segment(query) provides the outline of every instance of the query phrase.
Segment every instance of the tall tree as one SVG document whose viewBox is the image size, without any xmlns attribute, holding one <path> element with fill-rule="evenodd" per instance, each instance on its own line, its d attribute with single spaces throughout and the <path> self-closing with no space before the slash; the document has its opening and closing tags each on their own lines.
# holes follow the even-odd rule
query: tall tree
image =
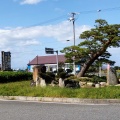
<svg viewBox="0 0 120 120">
<path fill-rule="evenodd" d="M 72 62 L 75 61 L 76 63 L 80 63 L 81 67 L 81 69 L 79 73 L 78 72 L 78 77 L 80 77 L 84 76 L 87 70 L 88 70 L 91 65 L 99 63 L 99 64 L 104 63 L 108 63 L 113 64 L 116 62 L 109 60 L 109 58 L 111 55 L 107 50 L 108 48 L 113 47 L 120 47 L 120 24 L 117 24 L 109 25 L 106 20 L 99 19 L 95 21 L 95 27 L 88 31 L 84 31 L 80 36 L 80 39 L 83 39 L 83 42 L 81 42 L 76 46 L 72 46 L 64 48 L 61 52 L 65 53 L 65 57 L 66 57 L 68 62 Z"/>
</svg>

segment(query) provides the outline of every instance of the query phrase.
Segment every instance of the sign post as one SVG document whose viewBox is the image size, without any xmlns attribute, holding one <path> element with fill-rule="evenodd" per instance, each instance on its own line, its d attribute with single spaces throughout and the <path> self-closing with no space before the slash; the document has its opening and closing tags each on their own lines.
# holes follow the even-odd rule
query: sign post
<svg viewBox="0 0 120 120">
<path fill-rule="evenodd" d="M 54 52 L 53 48 L 45 48 L 46 55 L 47 54 L 54 54 Z"/>
<path fill-rule="evenodd" d="M 57 69 L 57 73 L 58 71 L 58 50 L 56 51 L 53 50 L 55 49 L 51 48 L 45 48 L 45 49 L 46 54 L 54 54 L 54 52 L 56 52 L 56 57 Z"/>
<path fill-rule="evenodd" d="M 54 52 L 56 52 L 56 56 L 57 68 L 57 73 L 58 71 L 58 51 L 58 50 Z"/>
</svg>

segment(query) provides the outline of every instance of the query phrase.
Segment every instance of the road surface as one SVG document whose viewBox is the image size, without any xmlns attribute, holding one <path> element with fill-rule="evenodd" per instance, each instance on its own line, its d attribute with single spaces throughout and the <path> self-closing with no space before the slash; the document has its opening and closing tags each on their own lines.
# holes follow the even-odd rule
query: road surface
<svg viewBox="0 0 120 120">
<path fill-rule="evenodd" d="M 53 103 L 49 103 L 33 102 L 29 102 L 11 101 L 0 101 L 0 120 L 120 120 L 120 105 L 109 105 L 105 104 L 101 105 L 91 105 L 93 104 L 85 105 L 75 104 Z"/>
</svg>

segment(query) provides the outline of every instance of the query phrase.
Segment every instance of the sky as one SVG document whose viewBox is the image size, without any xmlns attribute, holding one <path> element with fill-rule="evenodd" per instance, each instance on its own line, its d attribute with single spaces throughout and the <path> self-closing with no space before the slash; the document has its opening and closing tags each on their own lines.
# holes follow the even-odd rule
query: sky
<svg viewBox="0 0 120 120">
<path fill-rule="evenodd" d="M 45 48 L 52 48 L 59 51 L 63 49 L 65 47 L 70 46 L 74 44 L 73 37 L 73 26 L 72 22 L 69 21 L 69 18 L 71 18 L 71 13 L 76 13 L 75 18 L 75 43 L 76 45 L 82 41 L 79 38 L 80 34 L 85 30 L 89 30 L 94 27 L 96 18 L 97 19 L 104 19 L 110 24 L 119 24 L 120 22 L 120 14 L 119 16 L 120 8 L 120 0 L 0 0 L 0 50 L 6 52 L 10 51 L 11 53 L 11 68 L 14 69 L 25 69 L 27 68 L 27 64 L 38 55 L 38 56 L 42 56 L 49 55 L 45 53 Z M 115 65 L 120 66 L 120 58 L 119 56 L 120 52 L 120 48 L 111 48 L 107 50 L 112 54 L 111 60 L 117 61 Z M 57 54 L 61 54 L 60 52 Z M 66 41 L 69 40 L 71 41 Z M 0 60 L 1 62 L 1 57 Z"/>
</svg>

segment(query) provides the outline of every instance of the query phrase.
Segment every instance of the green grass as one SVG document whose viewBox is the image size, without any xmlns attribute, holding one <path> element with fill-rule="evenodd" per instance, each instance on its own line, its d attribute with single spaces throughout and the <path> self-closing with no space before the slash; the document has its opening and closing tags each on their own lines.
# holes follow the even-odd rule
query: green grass
<svg viewBox="0 0 120 120">
<path fill-rule="evenodd" d="M 3 96 L 26 96 L 43 97 L 51 97 L 68 98 L 84 98 L 101 99 L 108 99 L 106 98 L 113 99 L 120 99 L 120 87 L 114 86 L 105 87 L 101 88 L 82 88 L 76 89 L 68 88 L 64 88 L 54 87 L 48 86 L 44 88 L 40 87 L 31 87 L 30 85 L 30 81 L 21 81 L 23 82 L 18 82 L 8 83 L 0 84 L 0 95 Z"/>
</svg>

